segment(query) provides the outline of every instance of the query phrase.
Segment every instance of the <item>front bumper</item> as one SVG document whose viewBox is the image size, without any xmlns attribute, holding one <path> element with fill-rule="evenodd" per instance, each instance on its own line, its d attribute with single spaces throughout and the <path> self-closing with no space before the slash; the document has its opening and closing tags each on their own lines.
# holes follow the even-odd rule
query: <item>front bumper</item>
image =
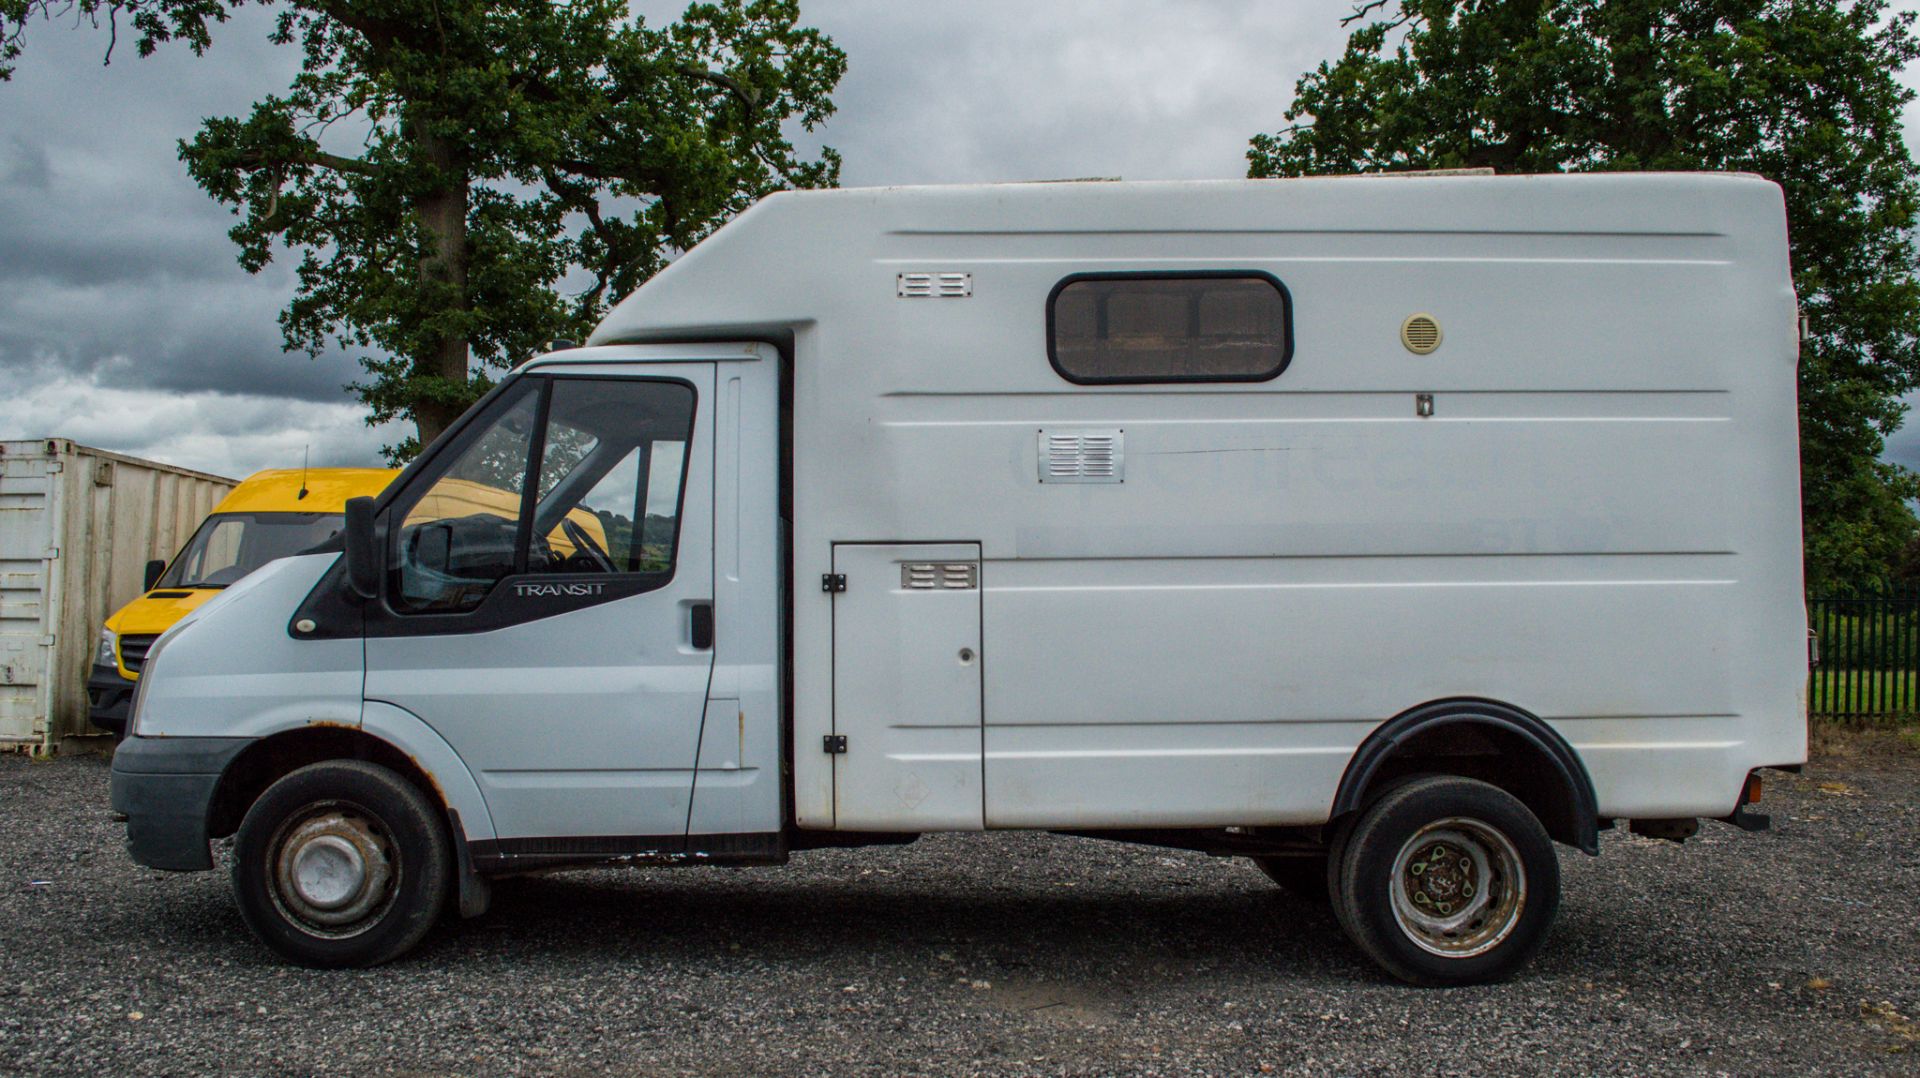
<svg viewBox="0 0 1920 1078">
<path fill-rule="evenodd" d="M 213 867 L 209 846 L 208 825 L 210 805 L 226 766 L 254 740 L 247 738 L 132 738 L 122 741 L 114 753 L 111 771 L 111 807 L 127 819 L 127 847 L 134 861 L 147 867 L 175 871 L 207 870 Z"/>
<path fill-rule="evenodd" d="M 120 737 L 125 735 L 132 693 L 136 682 L 123 677 L 116 668 L 96 664 L 91 669 L 86 685 L 89 704 L 89 718 L 93 725 Z"/>
</svg>

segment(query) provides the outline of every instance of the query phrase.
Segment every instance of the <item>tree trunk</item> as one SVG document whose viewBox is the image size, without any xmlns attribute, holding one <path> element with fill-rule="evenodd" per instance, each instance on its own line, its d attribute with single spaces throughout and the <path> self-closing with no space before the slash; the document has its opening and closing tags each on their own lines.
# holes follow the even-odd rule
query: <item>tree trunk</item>
<svg viewBox="0 0 1920 1078">
<path fill-rule="evenodd" d="M 411 135 L 421 150 L 421 156 L 441 173 L 444 183 L 438 190 L 422 197 L 418 203 L 421 220 L 432 246 L 418 266 L 422 286 L 443 288 L 455 310 L 465 311 L 469 304 L 467 289 L 468 255 L 467 218 L 469 199 L 469 181 L 461 148 L 417 126 Z M 464 337 L 445 337 L 425 343 L 412 359 L 414 375 L 445 380 L 464 387 L 469 378 L 469 343 Z M 451 400 L 416 396 L 412 409 L 421 448 L 431 443 L 465 410 L 464 393 Z"/>
</svg>

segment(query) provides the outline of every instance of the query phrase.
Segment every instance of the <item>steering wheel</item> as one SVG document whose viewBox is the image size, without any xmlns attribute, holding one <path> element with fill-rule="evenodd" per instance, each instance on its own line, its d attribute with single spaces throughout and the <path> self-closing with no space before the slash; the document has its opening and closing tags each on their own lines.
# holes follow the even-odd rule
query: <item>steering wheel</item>
<svg viewBox="0 0 1920 1078">
<path fill-rule="evenodd" d="M 616 571 L 613 562 L 597 542 L 578 524 L 570 518 L 563 518 L 561 524 L 563 532 L 575 546 L 577 551 L 582 553 L 602 572 L 612 573 Z"/>
</svg>

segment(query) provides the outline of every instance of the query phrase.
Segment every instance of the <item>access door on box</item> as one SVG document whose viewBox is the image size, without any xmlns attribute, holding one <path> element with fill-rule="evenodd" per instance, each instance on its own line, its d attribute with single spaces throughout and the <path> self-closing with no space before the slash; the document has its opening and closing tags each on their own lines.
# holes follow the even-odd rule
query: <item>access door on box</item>
<svg viewBox="0 0 1920 1078">
<path fill-rule="evenodd" d="M 834 727 L 825 749 L 834 755 L 835 827 L 842 830 L 963 830 L 983 828 L 982 691 L 980 548 L 977 543 L 943 544 L 839 544 L 834 547 L 833 572 L 826 583 L 833 594 Z"/>
</svg>

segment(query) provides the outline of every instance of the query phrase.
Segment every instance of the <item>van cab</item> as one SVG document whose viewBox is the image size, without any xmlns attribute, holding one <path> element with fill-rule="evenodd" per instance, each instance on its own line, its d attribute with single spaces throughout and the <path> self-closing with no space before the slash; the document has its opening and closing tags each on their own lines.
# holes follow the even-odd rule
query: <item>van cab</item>
<svg viewBox="0 0 1920 1078">
<path fill-rule="evenodd" d="M 147 564 L 146 591 L 107 618 L 101 633 L 87 684 L 90 721 L 117 736 L 124 734 L 130 697 L 152 643 L 159 635 L 220 591 L 271 560 L 303 551 L 325 540 L 340 528 L 344 504 L 351 498 L 378 495 L 399 472 L 393 469 L 325 468 L 260 471 L 241 482 L 219 502 L 171 563 L 156 561 Z"/>
</svg>

